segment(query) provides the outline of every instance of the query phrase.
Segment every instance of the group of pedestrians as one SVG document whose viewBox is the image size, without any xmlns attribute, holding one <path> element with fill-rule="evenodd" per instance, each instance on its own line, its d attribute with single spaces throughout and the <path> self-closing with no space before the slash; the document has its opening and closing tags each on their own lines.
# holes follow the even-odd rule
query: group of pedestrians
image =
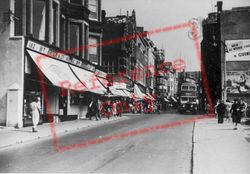
<svg viewBox="0 0 250 174">
<path fill-rule="evenodd" d="M 102 119 L 100 118 L 102 117 L 107 117 L 108 119 L 112 116 L 114 116 L 121 117 L 122 115 L 123 105 L 121 101 L 113 99 L 114 100 L 108 100 L 102 101 L 98 98 L 95 98 L 93 97 L 91 102 L 90 103 L 88 107 L 87 115 L 86 115 L 91 121 L 94 116 L 97 121 Z"/>
<path fill-rule="evenodd" d="M 234 102 L 232 103 L 229 101 L 227 100 L 225 103 L 223 100 L 219 100 L 216 106 L 215 105 L 216 111 L 216 112 L 218 120 L 218 124 L 222 124 L 224 119 L 225 118 L 229 120 L 231 115 L 232 119 L 234 126 L 235 131 L 237 129 L 237 125 L 241 122 L 241 118 L 244 116 L 245 116 L 247 106 L 245 102 L 241 99 L 243 98 L 238 98 L 240 99 L 234 99 Z"/>
</svg>

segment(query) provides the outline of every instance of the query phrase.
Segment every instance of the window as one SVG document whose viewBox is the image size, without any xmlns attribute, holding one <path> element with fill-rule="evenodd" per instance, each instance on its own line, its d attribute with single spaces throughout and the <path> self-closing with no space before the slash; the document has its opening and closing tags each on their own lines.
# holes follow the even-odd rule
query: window
<svg viewBox="0 0 250 174">
<path fill-rule="evenodd" d="M 188 90 L 188 86 L 184 86 L 184 84 L 181 88 L 181 90 Z"/>
<path fill-rule="evenodd" d="M 89 4 L 88 4 L 90 12 L 90 18 L 95 19 L 99 20 L 98 19 L 99 16 L 98 11 L 98 0 L 89 0 Z"/>
<path fill-rule="evenodd" d="M 36 38 L 40 40 L 45 40 L 46 26 L 46 1 L 44 0 L 33 0 L 33 34 L 34 38 Z"/>
<path fill-rule="evenodd" d="M 189 98 L 189 101 L 192 102 L 196 102 L 196 98 Z"/>
<path fill-rule="evenodd" d="M 99 47 L 96 45 L 100 42 L 99 41 L 98 37 L 90 36 L 89 39 L 89 45 L 94 45 L 90 47 L 89 48 L 89 58 L 90 62 L 94 63 L 94 64 L 98 65 L 99 53 Z"/>
<path fill-rule="evenodd" d="M 188 101 L 188 98 L 186 97 L 181 97 L 181 99 L 183 102 Z"/>
<path fill-rule="evenodd" d="M 53 44 L 57 46 L 59 46 L 59 35 L 58 37 L 59 29 L 59 5 L 55 2 L 53 2 Z"/>
<path fill-rule="evenodd" d="M 69 44 L 70 48 L 68 49 L 73 50 L 74 50 L 74 53 L 79 56 L 81 56 L 81 51 L 79 49 L 80 46 L 82 41 L 81 42 L 81 38 L 82 32 L 81 27 L 82 29 L 81 24 L 72 22 L 70 22 L 70 29 Z"/>
<path fill-rule="evenodd" d="M 103 61 L 103 68 L 105 68 L 106 72 L 110 74 L 112 74 L 116 73 L 115 70 L 114 61 L 110 60 L 105 60 L 107 61 Z"/>
<path fill-rule="evenodd" d="M 192 91 L 196 91 L 196 87 L 194 86 L 190 86 L 189 90 Z"/>
<path fill-rule="evenodd" d="M 64 50 L 67 48 L 66 43 L 66 35 L 67 32 L 66 27 L 67 29 L 66 20 L 64 17 L 61 17 L 60 22 L 60 47 L 63 51 Z"/>
<path fill-rule="evenodd" d="M 71 3 L 81 5 L 83 4 L 83 0 L 70 0 Z"/>
<path fill-rule="evenodd" d="M 88 37 L 89 39 L 88 35 L 89 37 L 88 29 L 88 25 L 84 25 L 84 46 L 86 47 L 88 44 Z M 86 49 L 83 49 L 84 54 L 84 58 L 87 59 L 88 59 L 88 55 L 89 49 L 85 48 Z"/>
<path fill-rule="evenodd" d="M 11 27 L 11 36 L 18 36 L 23 35 L 23 0 L 12 0 L 11 3 L 11 11 L 10 15 Z"/>
</svg>

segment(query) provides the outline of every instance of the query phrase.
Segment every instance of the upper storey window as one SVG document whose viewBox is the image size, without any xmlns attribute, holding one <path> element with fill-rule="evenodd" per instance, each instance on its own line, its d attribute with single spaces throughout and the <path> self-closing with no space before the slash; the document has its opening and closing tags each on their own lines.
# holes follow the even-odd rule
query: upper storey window
<svg viewBox="0 0 250 174">
<path fill-rule="evenodd" d="M 45 40 L 46 28 L 46 1 L 44 0 L 33 0 L 33 34 L 34 38 L 36 38 L 40 40 Z"/>
<path fill-rule="evenodd" d="M 11 36 L 19 36 L 23 35 L 23 0 L 11 0 L 11 10 L 10 14 L 11 28 Z"/>
<path fill-rule="evenodd" d="M 81 5 L 83 5 L 83 1 L 85 0 L 70 0 L 70 3 Z"/>
<path fill-rule="evenodd" d="M 98 9 L 99 9 L 99 5 L 98 1 L 100 0 L 89 0 L 88 5 L 90 12 L 90 18 L 93 19 L 98 20 L 99 16 Z"/>
</svg>

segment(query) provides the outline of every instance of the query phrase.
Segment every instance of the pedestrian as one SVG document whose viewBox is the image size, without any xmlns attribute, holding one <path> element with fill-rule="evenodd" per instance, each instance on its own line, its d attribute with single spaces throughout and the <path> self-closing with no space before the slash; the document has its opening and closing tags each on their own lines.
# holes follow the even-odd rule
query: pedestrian
<svg viewBox="0 0 250 174">
<path fill-rule="evenodd" d="M 113 115 L 114 117 L 117 116 L 117 105 L 118 101 L 116 100 L 114 100 L 113 105 Z"/>
<path fill-rule="evenodd" d="M 230 112 L 232 116 L 233 125 L 235 126 L 234 128 L 236 131 L 237 127 L 237 124 L 240 123 L 241 118 L 240 117 L 240 107 L 239 103 L 237 99 L 234 99 L 234 103 L 233 103 L 231 108 L 230 111 Z"/>
<path fill-rule="evenodd" d="M 225 103 L 226 107 L 225 120 L 231 121 L 230 120 L 230 114 L 231 102 L 227 99 Z"/>
<path fill-rule="evenodd" d="M 89 119 L 92 120 L 92 117 L 95 116 L 97 122 L 99 117 L 100 120 L 100 115 L 99 110 L 98 103 L 96 98 L 92 98 L 92 100 L 89 105 L 88 107 L 88 111 Z"/>
<path fill-rule="evenodd" d="M 116 106 L 117 117 L 118 116 L 120 116 L 121 118 L 122 114 L 122 102 L 121 101 L 117 101 Z"/>
<path fill-rule="evenodd" d="M 218 105 L 216 109 L 218 117 L 218 124 L 223 123 L 223 119 L 225 115 L 226 111 L 226 105 L 225 105 L 223 100 L 220 100 Z"/>
<path fill-rule="evenodd" d="M 40 98 L 38 97 L 34 97 L 33 100 L 30 105 L 31 106 L 32 118 L 33 127 L 32 128 L 32 132 L 38 132 L 37 127 L 38 124 L 40 119 L 40 111 L 41 113 L 40 108 L 41 110 L 40 105 Z"/>
</svg>

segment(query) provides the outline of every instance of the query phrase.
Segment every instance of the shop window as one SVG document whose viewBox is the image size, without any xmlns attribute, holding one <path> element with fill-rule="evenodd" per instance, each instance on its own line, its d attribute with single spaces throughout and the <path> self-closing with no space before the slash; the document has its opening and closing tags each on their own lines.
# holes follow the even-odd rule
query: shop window
<svg viewBox="0 0 250 174">
<path fill-rule="evenodd" d="M 90 36 L 89 39 L 89 45 L 93 45 L 90 47 L 89 48 L 89 58 L 90 62 L 92 62 L 94 64 L 98 65 L 99 51 L 99 47 L 96 45 L 100 42 L 99 41 L 98 37 L 96 37 Z"/>
<path fill-rule="evenodd" d="M 70 25 L 70 33 L 69 40 L 70 46 L 69 44 L 70 48 L 69 49 L 73 51 L 73 53 L 79 56 L 81 56 L 81 50 L 80 52 L 79 48 L 81 44 L 81 24 L 77 23 L 75 23 L 71 22 Z"/>
<path fill-rule="evenodd" d="M 33 34 L 34 38 L 36 38 L 40 40 L 45 40 L 46 26 L 46 1 L 44 0 L 33 0 Z"/>
<path fill-rule="evenodd" d="M 89 0 L 88 5 L 90 12 L 90 18 L 98 20 L 99 15 L 98 12 L 98 7 L 99 9 L 98 4 L 98 0 Z"/>
<path fill-rule="evenodd" d="M 10 19 L 9 19 L 11 23 L 11 36 L 19 36 L 23 35 L 23 0 L 12 0 L 10 1 L 11 3 L 11 10 L 8 15 Z"/>
<path fill-rule="evenodd" d="M 59 46 L 59 39 L 58 35 L 59 31 L 59 18 L 60 20 L 59 15 L 59 7 L 58 3 L 54 2 L 53 3 L 53 44 L 57 46 Z"/>
</svg>

